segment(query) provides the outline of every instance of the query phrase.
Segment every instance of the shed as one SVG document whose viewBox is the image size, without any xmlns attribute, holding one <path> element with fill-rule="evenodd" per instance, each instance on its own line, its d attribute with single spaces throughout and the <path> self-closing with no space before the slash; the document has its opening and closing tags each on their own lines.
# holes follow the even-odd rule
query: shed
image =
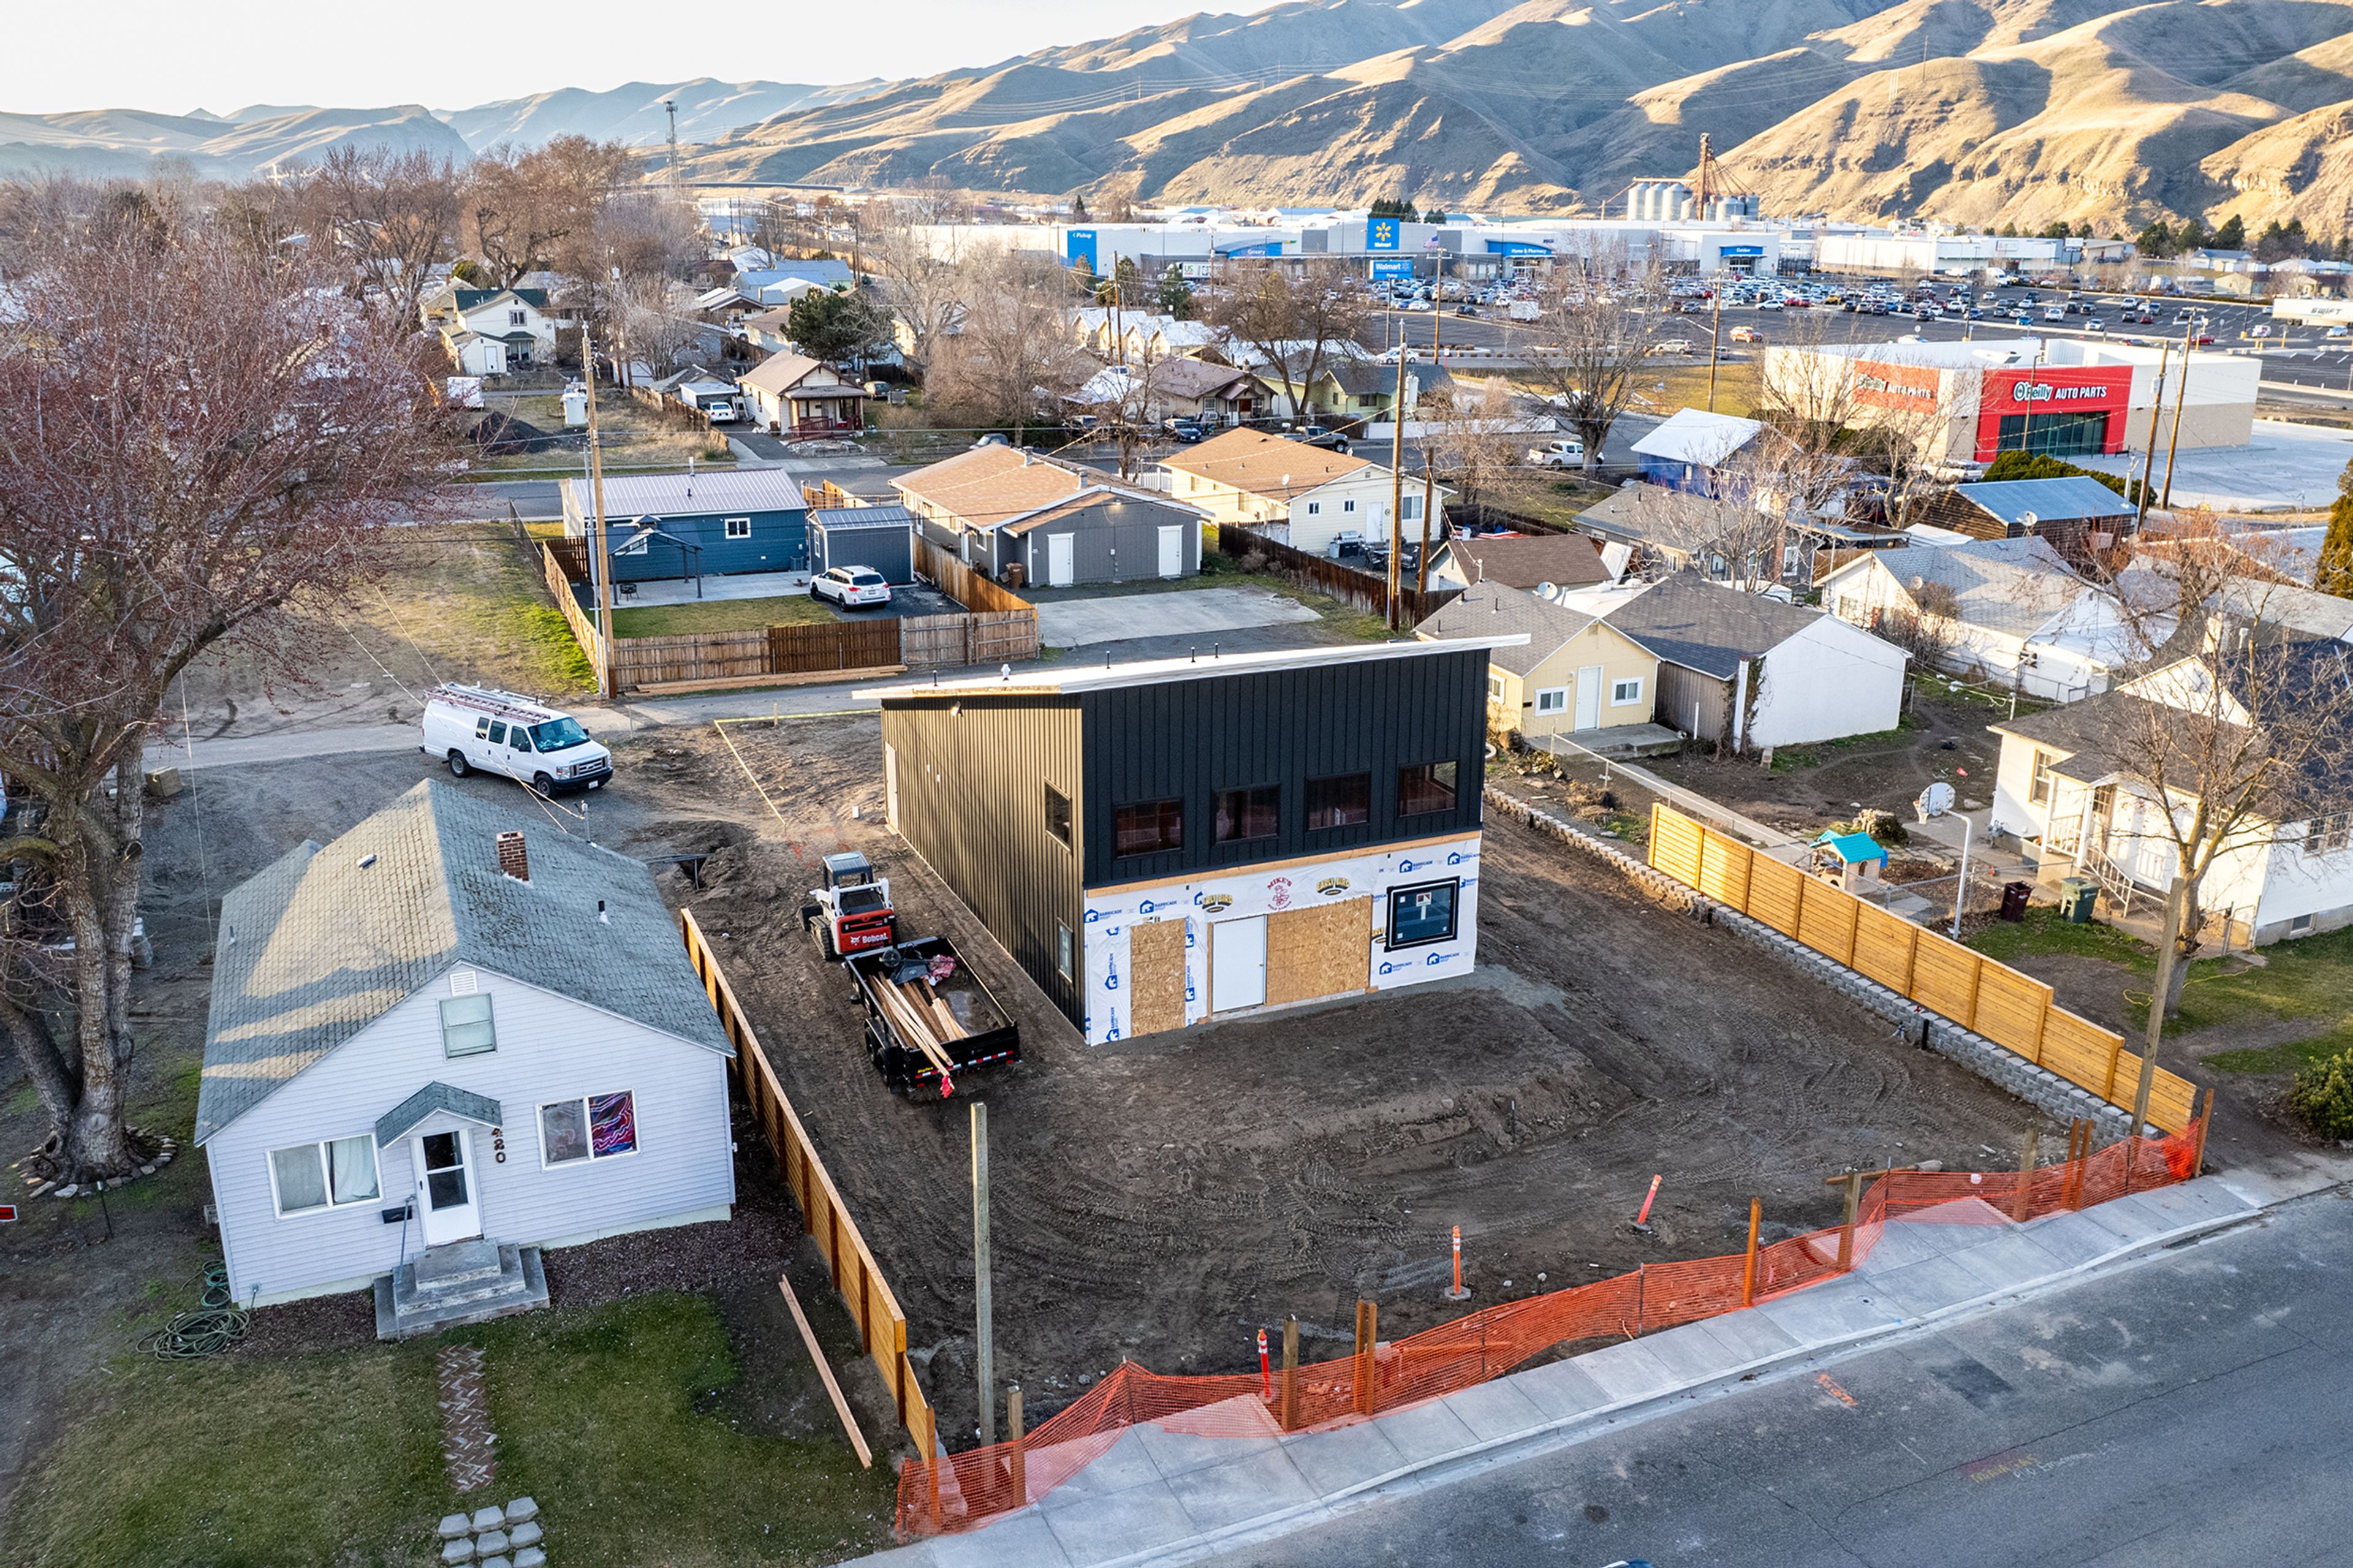
<svg viewBox="0 0 2353 1568">
<path fill-rule="evenodd" d="M 1922 520 L 1982 540 L 2031 537 L 2045 539 L 2066 561 L 2081 566 L 2092 553 L 2133 532 L 2137 509 L 2119 493 L 2094 478 L 2073 476 L 1963 484 L 1928 500 L 1919 510 Z"/>
<path fill-rule="evenodd" d="M 907 584 L 914 581 L 913 537 L 915 518 L 905 507 L 892 506 L 820 508 L 807 513 L 811 571 L 819 573 L 840 566 L 864 566 L 879 573 L 892 585 Z"/>
</svg>

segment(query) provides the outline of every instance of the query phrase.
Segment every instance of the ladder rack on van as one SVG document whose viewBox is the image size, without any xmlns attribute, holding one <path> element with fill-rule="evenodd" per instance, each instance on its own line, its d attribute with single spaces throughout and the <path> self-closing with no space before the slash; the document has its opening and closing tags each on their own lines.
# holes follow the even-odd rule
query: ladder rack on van
<svg viewBox="0 0 2353 1568">
<path fill-rule="evenodd" d="M 521 694 L 493 689 L 446 684 L 436 688 L 427 695 L 428 700 L 438 700 L 505 719 L 523 719 L 533 724 L 561 716 L 544 706 Z"/>
</svg>

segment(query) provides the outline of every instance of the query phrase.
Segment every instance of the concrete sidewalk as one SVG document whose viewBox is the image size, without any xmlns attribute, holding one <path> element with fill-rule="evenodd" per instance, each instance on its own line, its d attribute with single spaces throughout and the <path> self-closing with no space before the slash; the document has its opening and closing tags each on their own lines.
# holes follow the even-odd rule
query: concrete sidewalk
<svg viewBox="0 0 2353 1568">
<path fill-rule="evenodd" d="M 930 1539 L 861 1560 L 882 1568 L 964 1568 L 982 1564 L 1082 1568 L 1182 1563 L 1310 1528 L 1381 1497 L 1445 1483 L 1569 1445 L 1760 1378 L 1786 1377 L 1837 1353 L 2066 1284 L 2174 1244 L 2256 1217 L 2266 1205 L 2344 1183 L 2353 1165 L 2313 1156 L 2280 1162 L 2262 1172 L 2219 1175 L 2015 1226 L 1971 1200 L 1888 1225 L 1865 1262 L 1849 1276 L 1735 1312 L 1521 1373 L 1367 1422 L 1291 1436 L 1208 1439 L 1176 1436 L 1146 1425 L 1126 1431 L 1105 1456 L 1034 1505 L 975 1531 Z"/>
</svg>

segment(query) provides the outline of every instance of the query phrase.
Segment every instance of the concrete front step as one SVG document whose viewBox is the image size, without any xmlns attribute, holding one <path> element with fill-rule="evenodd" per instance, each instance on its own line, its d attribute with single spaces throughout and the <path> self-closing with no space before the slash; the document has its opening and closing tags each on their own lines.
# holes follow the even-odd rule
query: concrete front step
<svg viewBox="0 0 2353 1568">
<path fill-rule="evenodd" d="M 496 1272 L 483 1272 L 479 1251 L 454 1258 L 436 1258 L 445 1248 L 431 1249 L 422 1258 L 402 1264 L 395 1273 L 378 1277 L 375 1285 L 378 1338 L 385 1340 L 406 1339 L 546 1306 L 549 1299 L 539 1247 L 463 1243 L 457 1247 L 478 1248 L 497 1258 Z"/>
</svg>

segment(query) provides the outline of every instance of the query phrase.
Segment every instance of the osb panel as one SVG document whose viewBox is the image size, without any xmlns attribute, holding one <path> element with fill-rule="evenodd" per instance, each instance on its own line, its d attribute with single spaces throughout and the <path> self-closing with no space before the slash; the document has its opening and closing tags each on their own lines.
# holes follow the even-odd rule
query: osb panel
<svg viewBox="0 0 2353 1568">
<path fill-rule="evenodd" d="M 1915 945 L 1921 930 L 1911 922 L 1875 907 L 1860 904 L 1852 966 L 1865 976 L 1903 994 L 1911 994 Z"/>
<path fill-rule="evenodd" d="M 1973 1027 L 1978 972 L 1982 961 L 1977 953 L 1932 933 L 1923 932 L 1916 941 L 1911 996 L 1921 1005 L 1967 1027 Z"/>
<path fill-rule="evenodd" d="M 1691 819 L 1654 803 L 1649 859 L 1654 868 L 1689 886 L 1699 885 L 1703 830 Z"/>
<path fill-rule="evenodd" d="M 1975 1026 L 1978 1032 L 2030 1060 L 2039 1061 L 2043 1022 L 2053 994 L 2049 985 L 1989 960 L 1980 963 Z"/>
<path fill-rule="evenodd" d="M 1751 857 L 1747 913 L 1786 935 L 1797 935 L 1806 874 L 1794 868 L 1762 855 Z"/>
<path fill-rule="evenodd" d="M 2040 1066 L 2104 1098 L 2108 1094 L 2110 1068 L 2121 1047 L 2121 1037 L 2054 1005 L 2045 1015 Z"/>
<path fill-rule="evenodd" d="M 1746 847 L 1712 833 L 1705 836 L 1697 886 L 1704 894 L 1736 910 L 1745 910 L 1748 894 L 1749 865 L 1753 854 Z"/>
<path fill-rule="evenodd" d="M 1181 918 L 1131 926 L 1130 932 L 1131 1030 L 1137 1037 L 1184 1026 L 1186 1019 L 1185 968 L 1187 921 Z"/>
<path fill-rule="evenodd" d="M 1841 963 L 1852 963 L 1860 900 L 1813 877 L 1804 879 L 1799 935 L 1801 942 Z"/>
<path fill-rule="evenodd" d="M 1272 913 L 1268 918 L 1267 1002 L 1271 1005 L 1316 999 L 1365 990 L 1368 984 L 1373 900 L 1369 897 Z"/>
</svg>

